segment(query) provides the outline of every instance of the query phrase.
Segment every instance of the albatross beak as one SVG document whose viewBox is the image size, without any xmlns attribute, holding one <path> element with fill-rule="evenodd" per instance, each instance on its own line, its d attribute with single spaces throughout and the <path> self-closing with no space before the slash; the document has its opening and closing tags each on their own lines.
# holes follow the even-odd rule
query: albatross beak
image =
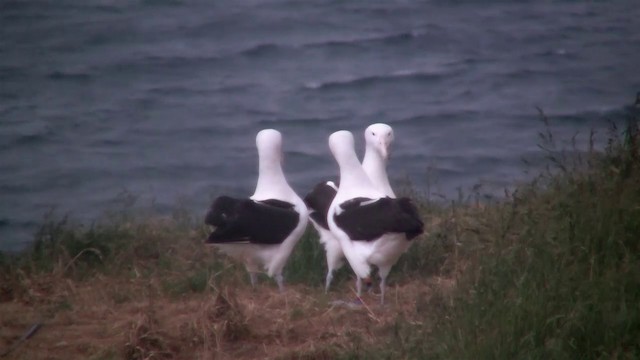
<svg viewBox="0 0 640 360">
<path fill-rule="evenodd" d="M 388 159 L 390 155 L 389 142 L 383 141 L 381 141 L 380 144 L 380 152 L 384 160 L 386 160 Z"/>
</svg>

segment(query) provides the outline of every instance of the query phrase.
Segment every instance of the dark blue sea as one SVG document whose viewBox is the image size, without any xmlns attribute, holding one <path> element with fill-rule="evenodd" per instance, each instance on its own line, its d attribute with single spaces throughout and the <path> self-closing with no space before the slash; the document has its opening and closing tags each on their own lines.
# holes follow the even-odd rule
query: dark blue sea
<svg viewBox="0 0 640 360">
<path fill-rule="evenodd" d="M 637 0 L 603 1 L 431 1 L 149 0 L 1 0 L 0 5 L 0 250 L 24 249 L 49 211 L 88 223 L 99 219 L 129 194 L 167 214 L 178 205 L 202 215 L 213 196 L 223 193 L 246 196 L 253 193 L 257 171 L 255 135 L 262 128 L 276 128 L 284 134 L 285 172 L 294 189 L 303 194 L 320 180 L 337 175 L 337 167 L 326 146 L 329 133 L 343 128 L 356 133 L 358 152 L 362 153 L 362 132 L 369 123 L 384 122 L 392 125 L 397 135 L 389 168 L 393 184 L 411 183 L 416 189 L 447 197 L 472 188 L 495 194 L 527 176 L 522 159 L 541 162 L 538 133 L 543 129 L 536 107 L 542 108 L 551 120 L 556 139 L 585 138 L 591 129 L 604 134 L 608 120 L 620 119 L 640 88 L 640 5 Z"/>
</svg>

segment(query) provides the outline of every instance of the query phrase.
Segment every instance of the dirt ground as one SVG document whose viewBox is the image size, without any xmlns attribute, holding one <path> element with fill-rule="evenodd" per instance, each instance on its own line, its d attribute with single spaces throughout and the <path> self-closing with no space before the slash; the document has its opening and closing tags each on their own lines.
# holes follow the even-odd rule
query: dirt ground
<svg viewBox="0 0 640 360">
<path fill-rule="evenodd" d="M 231 285 L 203 293 L 191 293 L 176 297 L 162 294 L 156 280 L 120 280 L 99 276 L 89 281 L 75 282 L 70 280 L 46 278 L 32 279 L 28 294 L 0 303 L 0 354 L 12 350 L 1 359 L 287 359 L 291 358 L 330 359 L 338 353 L 377 343 L 392 331 L 397 319 L 411 322 L 427 305 L 434 292 L 453 287 L 451 280 L 438 277 L 394 283 L 389 286 L 385 306 L 379 306 L 379 297 L 374 293 L 366 293 L 359 305 L 351 282 L 342 284 L 327 294 L 319 287 L 291 285 L 281 294 L 273 283 L 263 282 L 255 289 L 245 285 Z M 35 323 L 43 325 L 28 340 L 20 340 Z"/>
</svg>

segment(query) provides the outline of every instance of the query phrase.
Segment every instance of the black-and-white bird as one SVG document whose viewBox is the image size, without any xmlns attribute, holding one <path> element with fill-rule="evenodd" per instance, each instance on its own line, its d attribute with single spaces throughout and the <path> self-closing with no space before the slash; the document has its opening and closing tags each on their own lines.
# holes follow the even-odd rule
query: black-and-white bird
<svg viewBox="0 0 640 360">
<path fill-rule="evenodd" d="M 380 279 L 381 303 L 384 303 L 386 279 L 392 267 L 411 244 L 411 240 L 423 232 L 423 223 L 415 205 L 407 198 L 396 199 L 389 197 L 381 190 L 376 187 L 366 174 L 355 153 L 353 134 L 344 130 L 333 133 L 329 138 L 329 146 L 340 168 L 340 186 L 328 210 L 327 224 L 331 232 L 339 241 L 342 251 L 357 277 L 357 293 L 361 295 L 363 278 L 370 284 L 371 265 L 377 266 Z"/>
<path fill-rule="evenodd" d="M 312 223 L 319 235 L 319 240 L 325 248 L 327 264 L 327 273 L 325 283 L 325 292 L 327 292 L 333 279 L 333 273 L 344 264 L 344 256 L 338 239 L 334 237 L 328 227 L 327 218 L 328 209 L 336 194 L 338 189 L 334 182 L 328 181 L 317 184 L 311 192 L 305 196 L 304 200 L 309 209 L 309 216 Z M 395 199 L 395 195 L 390 185 L 386 170 L 387 161 L 394 138 L 393 130 L 389 125 L 381 123 L 369 125 L 364 132 L 365 144 L 365 153 L 362 164 L 363 169 L 375 186 L 387 196 Z"/>
<path fill-rule="evenodd" d="M 213 244 L 226 254 L 245 264 L 250 276 L 251 283 L 254 287 L 261 266 L 269 276 L 275 278 L 281 291 L 284 289 L 283 269 L 293 249 L 305 230 L 308 220 L 308 210 L 301 198 L 297 195 L 287 182 L 282 169 L 282 134 L 274 129 L 266 129 L 259 132 L 255 138 L 259 157 L 259 174 L 255 192 L 251 197 L 241 199 L 224 196 L 216 197 L 205 218 L 205 223 L 216 228 L 206 240 L 206 244 Z"/>
</svg>

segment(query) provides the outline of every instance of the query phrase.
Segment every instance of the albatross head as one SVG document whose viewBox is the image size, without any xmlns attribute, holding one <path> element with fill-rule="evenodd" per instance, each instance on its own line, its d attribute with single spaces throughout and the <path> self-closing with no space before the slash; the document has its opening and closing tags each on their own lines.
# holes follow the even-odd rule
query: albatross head
<svg viewBox="0 0 640 360">
<path fill-rule="evenodd" d="M 258 132 L 256 139 L 256 144 L 258 151 L 260 160 L 269 163 L 282 163 L 282 136 L 279 131 L 272 129 L 265 129 Z"/>
<path fill-rule="evenodd" d="M 393 130 L 389 125 L 382 123 L 377 123 L 369 126 L 365 131 L 365 139 L 367 146 L 372 148 L 379 153 L 381 157 L 385 160 L 387 160 L 390 154 L 390 146 L 394 139 L 394 135 Z"/>
<path fill-rule="evenodd" d="M 359 165 L 359 161 L 355 152 L 355 143 L 353 135 L 350 131 L 342 130 L 331 134 L 329 138 L 329 146 L 331 151 L 340 166 L 349 164 L 353 165 L 354 161 Z"/>
</svg>

